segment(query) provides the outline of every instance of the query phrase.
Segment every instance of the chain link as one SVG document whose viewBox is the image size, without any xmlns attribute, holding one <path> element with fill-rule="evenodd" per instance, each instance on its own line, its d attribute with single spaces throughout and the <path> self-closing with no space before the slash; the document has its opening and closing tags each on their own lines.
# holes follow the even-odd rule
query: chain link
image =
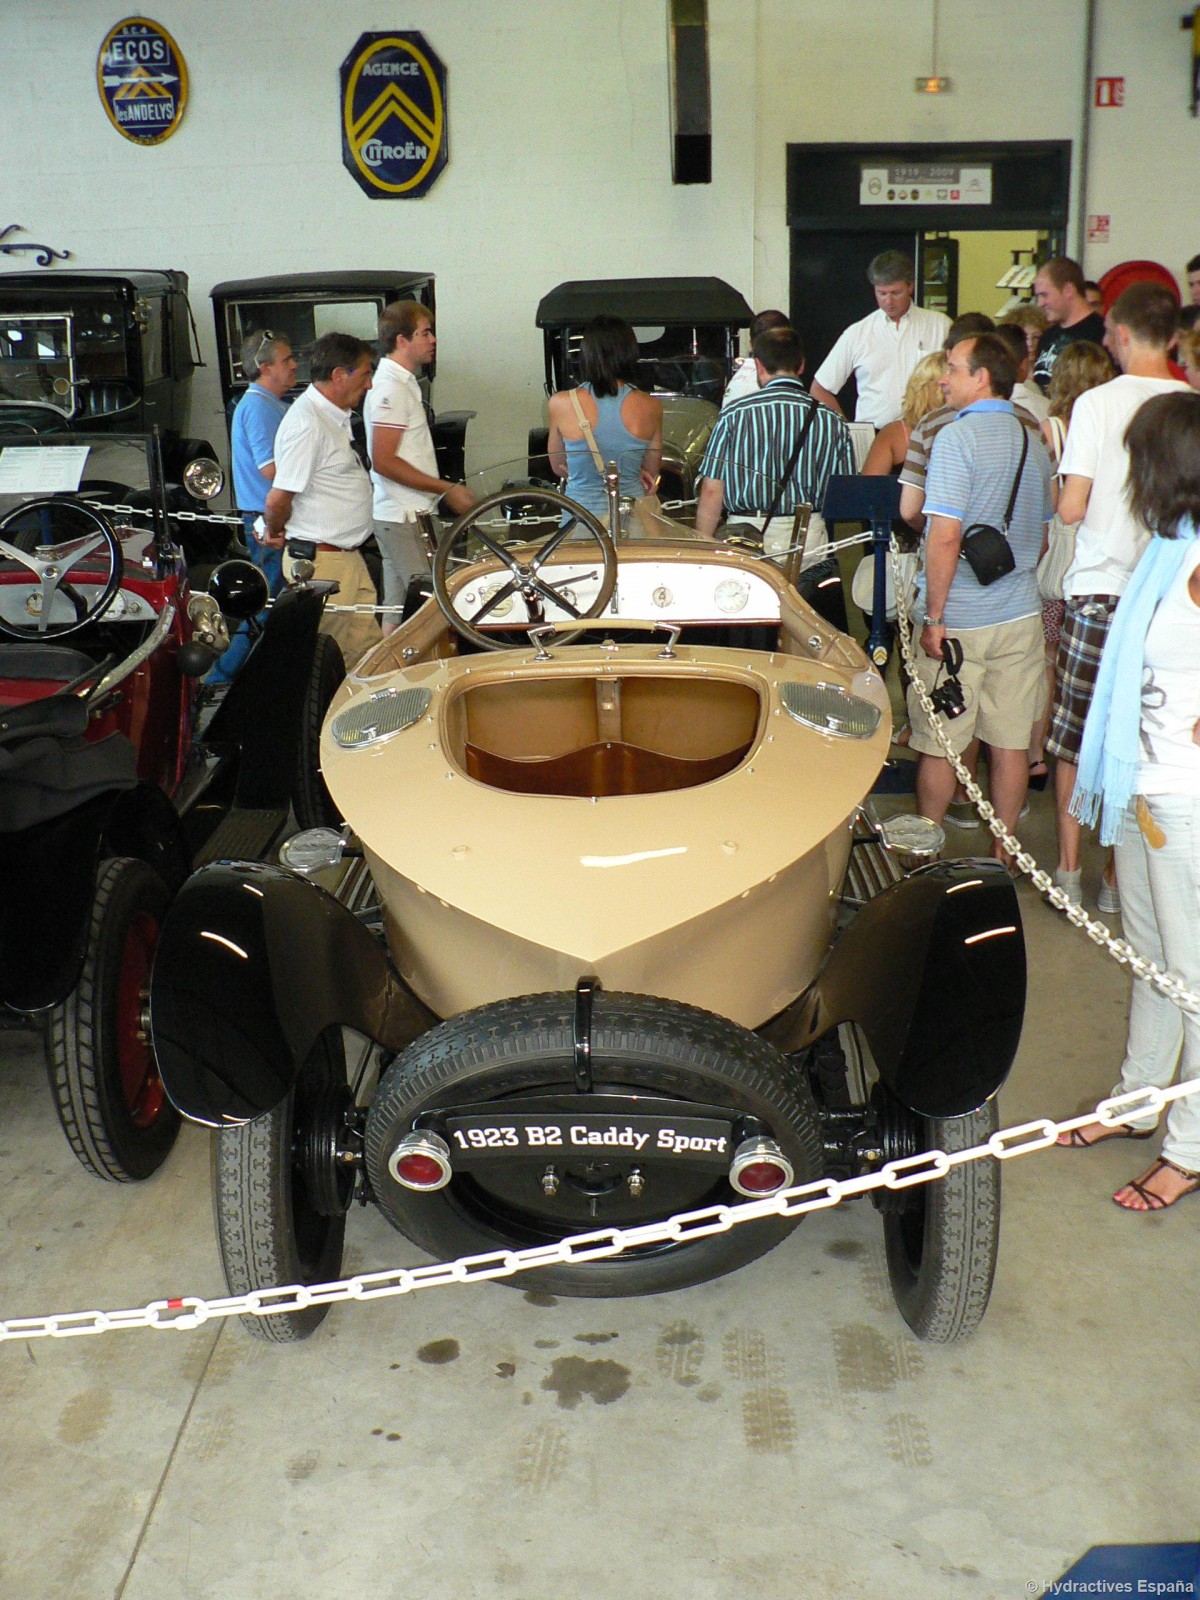
<svg viewBox="0 0 1200 1600">
<path fill-rule="evenodd" d="M 986 1159 L 1012 1160 L 1053 1146 L 1059 1135 L 1097 1121 L 1111 1127 L 1161 1111 L 1169 1102 L 1200 1090 L 1200 1077 L 1165 1089 L 1151 1087 L 1101 1100 L 1095 1110 L 1064 1120 L 1038 1119 L 993 1133 L 983 1144 L 951 1152 L 934 1150 L 889 1162 L 876 1170 L 843 1180 L 827 1177 L 776 1192 L 772 1196 L 733 1205 L 715 1205 L 630 1228 L 601 1228 L 553 1243 L 515 1250 L 503 1249 L 419 1267 L 383 1269 L 315 1285 L 284 1285 L 210 1300 L 196 1294 L 155 1300 L 137 1309 L 78 1311 L 0 1320 L 0 1341 L 40 1338 L 66 1338 L 138 1328 L 189 1331 L 210 1321 L 235 1316 L 267 1317 L 335 1303 L 392 1298 L 428 1288 L 505 1278 L 543 1267 L 606 1259 L 638 1247 L 689 1242 L 756 1221 L 799 1217 L 877 1190 L 902 1190 L 937 1181 L 959 1166 Z"/>
<path fill-rule="evenodd" d="M 1014 835 L 1010 834 L 952 746 L 918 672 L 910 618 L 904 596 L 904 582 L 899 563 L 899 546 L 893 537 L 889 553 L 896 599 L 897 629 L 901 653 L 933 733 L 973 805 L 995 839 L 1012 856 L 1019 871 L 1029 876 L 1035 888 L 1054 908 L 1120 965 L 1128 967 L 1135 977 L 1148 982 L 1177 1007 L 1192 1014 L 1200 1014 L 1200 997 L 1175 975 L 1135 952 L 1125 939 L 1116 939 L 1104 923 L 1089 917 L 1083 906 L 1060 888 Z"/>
<path fill-rule="evenodd" d="M 195 512 L 180 510 L 167 512 L 168 520 L 187 523 L 201 522 L 243 527 L 243 521 L 240 515 L 228 515 L 215 512 Z M 152 508 L 136 508 L 131 506 L 90 500 L 84 500 L 85 504 L 110 516 L 134 516 L 152 519 L 157 514 Z"/>
<path fill-rule="evenodd" d="M 1094 1110 L 1060 1121 L 1042 1117 L 993 1133 L 985 1143 L 953 1152 L 933 1150 L 892 1161 L 846 1181 L 827 1177 L 737 1205 L 716 1205 L 630 1228 L 606 1228 L 519 1250 L 504 1249 L 415 1268 L 390 1268 L 315 1285 L 287 1285 L 209 1300 L 195 1294 L 155 1300 L 142 1307 L 115 1311 L 82 1311 L 0 1320 L 0 1340 L 76 1337 L 137 1328 L 192 1330 L 211 1320 L 235 1316 L 269 1316 L 301 1311 L 313 1306 L 396 1297 L 425 1288 L 510 1277 L 537 1268 L 606 1259 L 638 1247 L 693 1241 L 754 1221 L 798 1217 L 877 1190 L 903 1190 L 940 1180 L 958 1166 L 985 1159 L 1011 1160 L 1053 1147 L 1060 1135 L 1096 1122 L 1111 1128 L 1159 1114 L 1172 1101 L 1200 1091 L 1200 1077 L 1165 1088 L 1151 1086 L 1101 1099 Z M 1116 940 L 1060 889 L 1004 827 L 946 738 L 917 670 L 895 539 L 890 547 L 901 652 L 933 731 L 984 823 L 1053 906 L 1138 977 L 1150 982 L 1181 1009 L 1200 1012 L 1200 1000 L 1177 978 L 1136 953 L 1124 940 Z"/>
</svg>

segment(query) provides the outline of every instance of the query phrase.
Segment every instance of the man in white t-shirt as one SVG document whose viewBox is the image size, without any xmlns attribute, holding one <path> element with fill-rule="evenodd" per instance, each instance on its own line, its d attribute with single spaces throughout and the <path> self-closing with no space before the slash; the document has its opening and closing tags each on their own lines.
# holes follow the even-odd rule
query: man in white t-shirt
<svg viewBox="0 0 1200 1600">
<path fill-rule="evenodd" d="M 756 392 L 760 387 L 757 366 L 752 350 L 754 341 L 760 333 L 791 325 L 790 318 L 780 310 L 768 309 L 757 314 L 751 323 L 748 336 L 752 353 L 736 362 L 719 407 L 723 411 L 734 401 Z"/>
<path fill-rule="evenodd" d="M 465 486 L 440 479 L 434 445 L 417 373 L 432 360 L 437 345 L 429 310 L 415 300 L 390 303 L 379 318 L 380 358 L 364 410 L 372 481 L 375 531 L 383 560 L 383 604 L 397 609 L 385 615 L 384 633 L 391 632 L 400 621 L 400 612 L 411 578 L 429 570 L 428 552 L 419 532 L 418 515 L 431 513 L 440 500 L 457 516 L 474 506 L 476 497 Z"/>
<path fill-rule="evenodd" d="M 1126 483 L 1129 464 L 1124 432 L 1140 406 L 1153 396 L 1189 388 L 1171 376 L 1167 355 L 1178 325 L 1178 307 L 1172 293 L 1157 284 L 1139 281 L 1124 291 L 1107 314 L 1105 344 L 1120 370 L 1120 376 L 1080 395 L 1075 401 L 1059 471 L 1062 484 L 1058 509 L 1062 522 L 1076 526 L 1075 553 L 1064 581 L 1065 611 L 1057 663 L 1054 717 L 1045 749 L 1055 757 L 1059 860 L 1056 882 L 1079 897 L 1081 827 L 1068 810 L 1075 783 L 1082 733 L 1108 628 L 1119 600 L 1150 536 L 1131 514 Z M 1100 909 L 1115 911 L 1118 903 L 1110 882 Z"/>
<path fill-rule="evenodd" d="M 912 259 L 900 252 L 888 250 L 874 257 L 866 272 L 873 287 L 878 309 L 846 329 L 816 372 L 810 388 L 814 398 L 842 414 L 837 394 L 854 374 L 858 394 L 855 419 L 873 424 L 877 429 L 899 418 L 904 391 L 912 372 L 923 356 L 942 349 L 951 321 L 944 313 L 925 310 L 913 303 L 914 269 Z"/>
<path fill-rule="evenodd" d="M 350 335 L 330 331 L 315 341 L 310 354 L 311 383 L 280 422 L 274 445 L 275 472 L 263 511 L 264 545 L 313 562 L 315 578 L 337 582 L 336 606 L 376 606 L 376 590 L 360 551 L 372 530 L 371 482 L 352 446 L 351 413 L 372 384 L 372 347 Z M 334 637 L 349 668 L 382 637 L 371 612 L 334 611 L 326 607 L 320 629 Z"/>
</svg>

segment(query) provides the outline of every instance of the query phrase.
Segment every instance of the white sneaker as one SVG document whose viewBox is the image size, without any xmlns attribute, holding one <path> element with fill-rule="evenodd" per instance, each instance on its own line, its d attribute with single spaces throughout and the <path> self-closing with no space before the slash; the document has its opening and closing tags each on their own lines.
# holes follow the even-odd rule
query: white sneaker
<svg viewBox="0 0 1200 1600">
<path fill-rule="evenodd" d="M 1116 884 L 1109 884 L 1107 880 L 1102 877 L 1097 896 L 1097 907 L 1100 913 L 1106 915 L 1115 915 L 1120 913 L 1121 906 L 1119 888 Z"/>
<path fill-rule="evenodd" d="M 1081 894 L 1081 869 L 1070 871 L 1055 869 L 1053 876 L 1054 886 L 1063 890 L 1075 901 L 1079 901 Z"/>
</svg>

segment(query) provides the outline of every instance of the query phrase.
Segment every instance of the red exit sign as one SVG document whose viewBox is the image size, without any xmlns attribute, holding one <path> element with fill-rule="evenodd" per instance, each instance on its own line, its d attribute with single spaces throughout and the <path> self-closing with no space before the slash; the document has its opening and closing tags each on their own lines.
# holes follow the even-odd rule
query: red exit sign
<svg viewBox="0 0 1200 1600">
<path fill-rule="evenodd" d="M 1095 84 L 1094 105 L 1099 108 L 1114 108 L 1123 107 L 1125 100 L 1125 77 L 1096 77 Z"/>
</svg>

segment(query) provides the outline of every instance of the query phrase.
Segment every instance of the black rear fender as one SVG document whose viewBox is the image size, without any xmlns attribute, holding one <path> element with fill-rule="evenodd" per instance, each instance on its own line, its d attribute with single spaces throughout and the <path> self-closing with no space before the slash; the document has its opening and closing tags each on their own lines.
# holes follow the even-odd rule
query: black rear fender
<svg viewBox="0 0 1200 1600">
<path fill-rule="evenodd" d="M 332 895 L 281 866 L 226 863 L 206 867 L 191 877 L 172 905 L 162 931 L 151 980 L 150 1005 L 153 1041 L 164 1086 L 176 1107 L 190 1119 L 214 1126 L 239 1125 L 269 1112 L 284 1100 L 321 1034 L 331 1026 L 348 1026 L 390 1049 L 401 1050 L 437 1021 L 404 987 L 375 938 Z"/>
<path fill-rule="evenodd" d="M 860 910 L 835 945 L 812 988 L 762 1032 L 783 1051 L 796 1051 L 845 1021 L 858 1024 L 865 1034 L 882 1081 L 905 1106 L 929 1119 L 961 1116 L 978 1109 L 1003 1083 L 1015 1057 L 1023 1027 L 1027 961 L 1015 886 L 1000 863 L 970 859 L 932 864 L 879 894 Z"/>
</svg>

